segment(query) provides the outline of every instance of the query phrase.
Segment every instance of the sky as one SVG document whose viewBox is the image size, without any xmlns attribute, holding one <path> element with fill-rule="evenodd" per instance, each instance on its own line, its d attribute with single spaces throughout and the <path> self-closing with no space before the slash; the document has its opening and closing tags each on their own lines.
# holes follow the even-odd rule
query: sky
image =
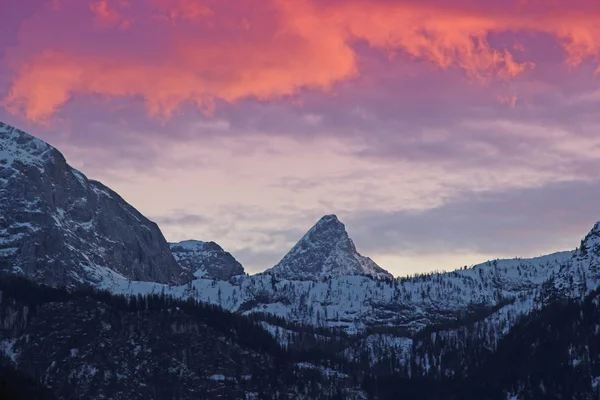
<svg viewBox="0 0 600 400">
<path fill-rule="evenodd" d="M 334 213 L 344 222 L 359 251 L 397 276 L 435 270 L 449 270 L 495 258 L 527 257 L 575 248 L 600 216 L 600 3 L 596 0 L 9 0 L 0 0 L 0 119 L 42 138 L 62 151 L 71 165 L 117 191 L 141 212 L 158 223 L 169 242 L 190 239 L 215 241 L 231 252 L 251 273 L 272 267 L 321 216 Z"/>
</svg>

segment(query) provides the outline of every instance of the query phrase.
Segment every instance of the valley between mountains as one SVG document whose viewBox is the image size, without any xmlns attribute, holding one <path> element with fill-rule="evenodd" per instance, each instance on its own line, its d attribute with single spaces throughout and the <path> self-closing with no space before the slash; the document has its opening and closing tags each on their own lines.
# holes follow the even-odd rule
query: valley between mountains
<svg viewBox="0 0 600 400">
<path fill-rule="evenodd" d="M 192 240 L 169 244 L 156 224 L 145 217 L 112 190 L 71 167 L 57 149 L 16 128 L 0 123 L 0 367 L 38 382 L 50 398 L 120 399 L 287 398 L 525 399 L 596 398 L 600 397 L 600 296 L 600 223 L 596 223 L 575 250 L 529 259 L 492 260 L 461 270 L 397 278 L 357 251 L 342 222 L 334 215 L 323 216 L 276 265 L 257 275 L 247 275 L 235 257 L 215 243 Z"/>
</svg>

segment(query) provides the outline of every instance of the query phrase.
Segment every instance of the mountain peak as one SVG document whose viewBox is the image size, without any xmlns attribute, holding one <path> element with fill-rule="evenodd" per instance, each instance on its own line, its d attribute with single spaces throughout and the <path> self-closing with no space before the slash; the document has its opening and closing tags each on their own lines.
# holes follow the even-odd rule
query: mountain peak
<svg viewBox="0 0 600 400">
<path fill-rule="evenodd" d="M 336 214 L 330 214 L 324 216 L 318 221 L 316 225 L 329 224 L 336 223 L 334 224 L 339 224 L 343 225 L 339 220 Z"/>
<path fill-rule="evenodd" d="M 58 151 L 48 144 L 27 133 L 0 121 L 0 165 L 6 169 L 5 175 L 1 176 L 4 178 L 20 172 L 27 166 L 33 166 L 42 171 L 47 161 L 59 154 Z"/>
<path fill-rule="evenodd" d="M 114 192 L 100 183 L 89 179 L 69 165 L 59 150 L 25 132 L 0 122 L 0 271 L 24 275 L 41 283 L 73 287 L 81 285 L 102 286 L 121 278 L 162 283 L 184 284 L 194 277 L 180 267 L 169 250 L 168 245 L 159 228 Z"/>
<path fill-rule="evenodd" d="M 171 252 L 182 267 L 190 271 L 195 277 L 208 279 L 227 280 L 234 276 L 244 274 L 244 268 L 234 257 L 215 242 L 206 242 L 195 240 L 187 240 L 177 243 L 170 243 Z"/>
<path fill-rule="evenodd" d="M 359 254 L 343 223 L 333 214 L 322 217 L 303 237 L 278 264 L 268 271 L 284 279 L 297 280 L 319 280 L 326 277 L 337 277 L 342 276 L 365 275 L 378 279 L 392 279 L 392 275 L 380 267 L 369 258 Z"/>
</svg>

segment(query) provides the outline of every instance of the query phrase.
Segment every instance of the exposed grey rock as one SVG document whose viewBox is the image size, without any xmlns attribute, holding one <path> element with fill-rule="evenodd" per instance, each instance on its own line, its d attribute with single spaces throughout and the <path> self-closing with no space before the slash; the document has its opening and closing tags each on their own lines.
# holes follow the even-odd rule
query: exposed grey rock
<svg viewBox="0 0 600 400">
<path fill-rule="evenodd" d="M 393 279 L 392 275 L 380 267 L 372 260 L 359 254 L 353 242 L 346 231 L 344 224 L 340 222 L 336 215 L 327 215 L 322 218 L 291 250 L 277 265 L 267 271 L 282 279 L 297 280 L 320 280 L 327 277 L 334 277 L 358 275 L 363 275 L 378 279 Z"/>
<path fill-rule="evenodd" d="M 170 244 L 171 252 L 182 267 L 193 273 L 195 277 L 199 278 L 225 280 L 229 280 L 231 277 L 244 274 L 244 268 L 230 253 L 226 251 L 214 242 L 206 242 L 191 240 Z"/>
<path fill-rule="evenodd" d="M 73 286 L 79 284 L 104 285 L 121 276 L 127 279 L 165 283 L 182 284 L 193 278 L 191 274 L 179 266 L 169 250 L 168 244 L 157 225 L 146 218 L 113 191 L 100 183 L 86 178 L 83 174 L 69 166 L 61 153 L 46 143 L 26 133 L 0 122 L 0 270 L 23 274 L 36 281 L 54 285 Z"/>
</svg>

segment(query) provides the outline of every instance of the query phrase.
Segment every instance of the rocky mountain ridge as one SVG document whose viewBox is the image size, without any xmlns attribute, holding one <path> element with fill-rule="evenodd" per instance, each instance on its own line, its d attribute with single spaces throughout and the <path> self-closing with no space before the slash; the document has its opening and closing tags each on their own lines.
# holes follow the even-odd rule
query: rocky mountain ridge
<svg viewBox="0 0 600 400">
<path fill-rule="evenodd" d="M 188 270 L 197 278 L 227 280 L 235 276 L 244 274 L 244 268 L 234 257 L 215 242 L 205 242 L 193 240 L 188 240 L 176 243 L 170 243 L 170 248 L 175 258 L 182 267 Z"/>
<path fill-rule="evenodd" d="M 145 217 L 113 191 L 100 183 L 89 179 L 68 165 L 64 157 L 58 150 L 26 133 L 0 122 L 0 271 L 19 273 L 44 284 L 73 286 L 126 279 L 175 284 L 181 284 L 193 279 L 193 275 L 179 266 L 170 251 L 166 241 L 157 225 Z"/>
</svg>

